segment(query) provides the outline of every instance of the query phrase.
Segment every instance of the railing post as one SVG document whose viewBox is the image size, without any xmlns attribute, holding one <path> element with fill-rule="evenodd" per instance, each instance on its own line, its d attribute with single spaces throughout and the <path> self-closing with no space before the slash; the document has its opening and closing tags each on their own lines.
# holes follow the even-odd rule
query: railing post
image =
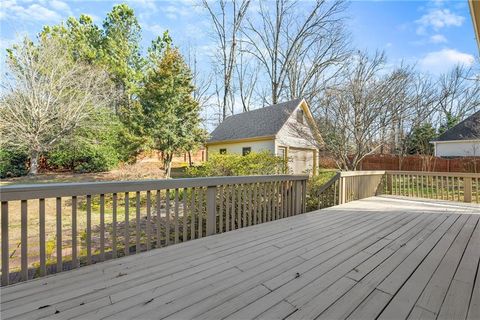
<svg viewBox="0 0 480 320">
<path fill-rule="evenodd" d="M 346 190 L 345 181 L 345 177 L 340 177 L 339 194 L 339 204 L 344 204 L 346 201 Z"/>
<path fill-rule="evenodd" d="M 212 235 L 216 233 L 216 199 L 217 187 L 215 186 L 210 186 L 207 188 L 206 203 L 207 208 L 206 227 L 206 235 L 208 236 Z"/>
<path fill-rule="evenodd" d="M 302 182 L 300 181 L 295 181 L 295 212 L 294 214 L 296 215 L 302 213 Z"/>
<path fill-rule="evenodd" d="M 472 201 L 472 178 L 470 177 L 465 177 L 464 180 L 464 202 L 469 203 L 473 202 Z"/>
</svg>

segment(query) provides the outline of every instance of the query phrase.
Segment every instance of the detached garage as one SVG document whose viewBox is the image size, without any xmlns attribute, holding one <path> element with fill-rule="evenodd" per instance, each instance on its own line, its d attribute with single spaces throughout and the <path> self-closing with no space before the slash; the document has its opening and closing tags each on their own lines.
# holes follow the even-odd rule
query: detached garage
<svg viewBox="0 0 480 320">
<path fill-rule="evenodd" d="M 269 151 L 278 156 L 283 157 L 288 160 L 288 173 L 295 174 L 315 174 L 318 166 L 318 158 L 317 145 L 323 142 L 314 121 L 309 108 L 304 99 L 298 99 L 231 116 L 225 119 L 211 134 L 210 138 L 207 142 L 207 160 L 209 154 L 245 154 L 252 152 Z"/>
</svg>

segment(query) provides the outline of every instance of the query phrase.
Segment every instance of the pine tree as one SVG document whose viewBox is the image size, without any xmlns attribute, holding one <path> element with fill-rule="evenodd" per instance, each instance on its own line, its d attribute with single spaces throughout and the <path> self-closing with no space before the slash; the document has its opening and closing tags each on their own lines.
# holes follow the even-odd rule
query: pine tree
<svg viewBox="0 0 480 320">
<path fill-rule="evenodd" d="M 166 177 L 170 178 L 173 153 L 181 151 L 189 151 L 193 145 L 193 141 L 198 144 L 205 136 L 204 131 L 201 127 L 200 110 L 199 104 L 193 97 L 194 87 L 192 83 L 192 75 L 190 71 L 178 49 L 172 46 L 167 32 L 163 37 L 156 40 L 149 51 L 150 55 L 150 66 L 145 81 L 145 85 L 140 98 L 142 105 L 143 123 L 146 133 L 151 139 L 153 148 L 163 152 Z"/>
</svg>

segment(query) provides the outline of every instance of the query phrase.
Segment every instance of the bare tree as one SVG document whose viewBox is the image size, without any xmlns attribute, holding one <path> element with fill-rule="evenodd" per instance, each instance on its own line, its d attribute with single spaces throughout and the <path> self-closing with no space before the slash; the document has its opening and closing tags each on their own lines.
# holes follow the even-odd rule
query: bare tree
<svg viewBox="0 0 480 320">
<path fill-rule="evenodd" d="M 2 84 L 3 90 L 0 102 L 0 131 L 2 139 L 1 143 L 22 147 L 28 150 L 30 157 L 30 174 L 36 174 L 38 169 L 38 158 L 40 154 L 49 150 L 62 140 L 70 135 L 77 127 L 88 124 L 89 119 L 95 109 L 106 106 L 114 100 L 113 87 L 106 73 L 82 63 L 73 61 L 67 48 L 57 40 L 42 37 L 38 46 L 26 39 L 20 44 L 11 49 L 7 63 L 8 68 L 6 82 Z"/>
<path fill-rule="evenodd" d="M 455 118 L 463 119 L 464 118 L 473 112 L 478 111 L 480 107 L 480 80 L 473 67 L 467 67 L 462 65 L 458 65 L 452 69 L 449 73 L 442 75 L 439 80 L 439 88 L 438 107 L 442 113 L 441 117 L 451 116 Z"/>
<path fill-rule="evenodd" d="M 326 149 L 334 156 L 339 167 L 350 170 L 356 170 L 364 157 L 379 150 L 383 143 L 382 138 L 382 133 L 390 124 L 395 115 L 399 113 L 405 104 L 402 100 L 405 96 L 404 91 L 411 76 L 408 69 L 400 68 L 387 73 L 385 54 L 377 52 L 372 58 L 365 53 L 360 52 L 349 59 L 349 65 L 343 72 L 343 81 L 337 86 L 327 89 L 324 95 L 323 104 L 326 110 L 324 118 L 320 119 L 319 127 L 323 129 Z"/>
<path fill-rule="evenodd" d="M 276 0 L 273 8 L 268 3 L 260 2 L 258 17 L 248 18 L 248 23 L 244 35 L 248 44 L 248 52 L 257 59 L 262 66 L 268 78 L 271 96 L 271 103 L 278 103 L 281 97 L 294 98 L 302 96 L 310 91 L 327 67 L 341 62 L 345 57 L 346 46 L 341 14 L 345 9 L 346 5 L 344 1 L 340 0 L 331 1 L 319 0 L 304 14 L 305 8 L 300 6 L 301 2 L 286 0 Z"/>
<path fill-rule="evenodd" d="M 256 91 L 259 78 L 259 68 L 258 64 L 255 60 L 249 59 L 249 56 L 247 56 L 242 48 L 242 42 L 239 47 L 240 47 L 239 54 L 235 67 L 236 75 L 236 81 L 234 82 L 234 86 L 236 85 L 232 91 L 237 91 L 242 105 L 243 112 L 250 111 L 252 104 L 253 106 L 252 99 Z"/>
<path fill-rule="evenodd" d="M 221 93 L 219 101 L 222 112 L 222 121 L 227 116 L 227 112 L 234 112 L 233 107 L 232 79 L 233 79 L 238 52 L 237 47 L 238 43 L 238 39 L 246 13 L 251 0 L 220 0 L 210 4 L 207 0 L 203 0 L 203 6 L 207 9 L 215 30 L 215 37 L 218 42 L 219 47 L 218 58 L 220 65 L 220 70 L 222 74 L 222 90 L 217 90 L 218 93 Z"/>
</svg>

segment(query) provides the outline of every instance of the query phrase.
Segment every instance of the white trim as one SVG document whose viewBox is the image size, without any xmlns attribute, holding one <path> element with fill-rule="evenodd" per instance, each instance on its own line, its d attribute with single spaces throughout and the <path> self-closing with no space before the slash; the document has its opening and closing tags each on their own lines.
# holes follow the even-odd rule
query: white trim
<svg viewBox="0 0 480 320">
<path fill-rule="evenodd" d="M 433 144 L 442 143 L 450 143 L 467 142 L 480 142 L 480 139 L 466 139 L 464 140 L 454 140 L 438 141 L 431 141 L 429 142 Z"/>
</svg>

